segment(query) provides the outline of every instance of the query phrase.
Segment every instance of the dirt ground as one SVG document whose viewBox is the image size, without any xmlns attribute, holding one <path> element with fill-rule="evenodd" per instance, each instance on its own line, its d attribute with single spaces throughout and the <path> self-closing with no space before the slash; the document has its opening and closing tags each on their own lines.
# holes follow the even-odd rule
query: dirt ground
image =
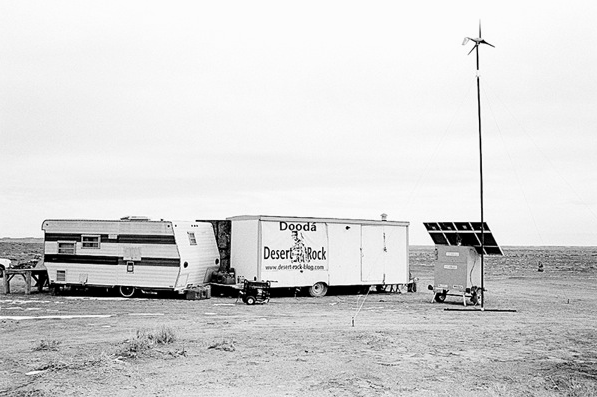
<svg viewBox="0 0 597 397">
<path fill-rule="evenodd" d="M 431 303 L 432 293 L 425 288 L 433 280 L 433 248 L 411 247 L 411 273 L 419 279 L 417 293 L 370 293 L 366 296 L 339 294 L 318 298 L 274 297 L 268 304 L 248 306 L 232 298 L 215 296 L 206 300 L 189 301 L 178 298 L 143 297 L 125 300 L 96 291 L 53 296 L 48 293 L 23 294 L 23 284 L 14 283 L 11 295 L 0 295 L 0 396 L 178 396 L 189 395 L 226 396 L 394 396 L 401 395 L 424 396 L 597 396 L 597 248 L 509 248 L 504 258 L 487 258 L 485 311 L 456 311 L 464 307 L 460 298 L 448 297 L 445 304 Z M 143 332 L 156 336 L 160 331 L 176 338 L 170 343 L 139 346 Z M 489 309 L 512 309 L 516 312 L 493 311 Z M 537 272 L 539 260 L 546 271 Z"/>
</svg>

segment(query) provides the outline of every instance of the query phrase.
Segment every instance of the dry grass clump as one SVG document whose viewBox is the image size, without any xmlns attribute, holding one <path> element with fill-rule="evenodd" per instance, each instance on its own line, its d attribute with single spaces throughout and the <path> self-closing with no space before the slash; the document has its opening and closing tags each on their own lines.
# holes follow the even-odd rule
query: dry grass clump
<svg viewBox="0 0 597 397">
<path fill-rule="evenodd" d="M 577 376 L 569 374 L 550 379 L 552 383 L 552 389 L 560 394 L 560 395 L 568 397 L 597 397 L 597 379 L 593 378 L 587 378 L 583 376 Z"/>
<path fill-rule="evenodd" d="M 236 350 L 234 343 L 234 340 L 230 339 L 222 339 L 222 340 L 211 343 L 208 347 L 208 349 L 212 349 L 226 351 L 232 352 Z"/>
<path fill-rule="evenodd" d="M 137 330 L 135 336 L 125 341 L 125 345 L 120 354 L 130 358 L 134 358 L 147 351 L 156 345 L 172 344 L 176 339 L 174 332 L 168 327 L 165 326 L 151 332 L 146 330 Z"/>
<path fill-rule="evenodd" d="M 33 351 L 57 351 L 61 342 L 62 341 L 54 340 L 43 340 L 43 339 L 32 348 Z"/>
</svg>

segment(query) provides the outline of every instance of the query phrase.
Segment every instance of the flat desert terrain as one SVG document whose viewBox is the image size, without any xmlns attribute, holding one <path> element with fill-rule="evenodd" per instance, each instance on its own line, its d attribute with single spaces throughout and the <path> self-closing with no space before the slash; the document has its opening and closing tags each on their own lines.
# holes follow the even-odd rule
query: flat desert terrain
<svg viewBox="0 0 597 397">
<path fill-rule="evenodd" d="M 449 296 L 444 304 L 432 303 L 432 293 L 425 288 L 433 281 L 433 247 L 411 247 L 410 262 L 412 275 L 419 278 L 417 293 L 332 294 L 322 298 L 275 296 L 268 304 L 249 306 L 223 295 L 195 301 L 173 297 L 121 299 L 101 291 L 75 292 L 54 296 L 46 292 L 23 295 L 23 283 L 14 283 L 11 295 L 0 295 L 0 395 L 13 396 L 429 396 L 597 396 L 597 247 L 506 247 L 504 257 L 485 257 L 486 312 L 449 310 L 464 308 L 460 299 Z M 0 245 L 0 256 L 16 255 L 23 259 L 41 252 L 41 244 L 20 244 L 18 248 Z M 537 272 L 539 260 L 546 271 Z M 489 310 L 510 308 L 516 312 Z"/>
</svg>

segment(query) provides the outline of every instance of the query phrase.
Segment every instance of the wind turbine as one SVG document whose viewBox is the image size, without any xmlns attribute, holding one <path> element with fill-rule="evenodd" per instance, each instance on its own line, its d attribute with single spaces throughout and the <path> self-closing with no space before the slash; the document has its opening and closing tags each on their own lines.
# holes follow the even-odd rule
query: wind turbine
<svg viewBox="0 0 597 397">
<path fill-rule="evenodd" d="M 469 41 L 473 41 L 475 45 L 467 55 L 469 55 L 476 49 L 476 71 L 477 91 L 478 113 L 478 125 L 479 147 L 480 175 L 480 203 L 481 225 L 481 304 L 481 310 L 484 311 L 484 297 L 485 293 L 484 286 L 484 254 L 485 244 L 484 231 L 485 227 L 484 222 L 484 212 L 483 189 L 483 171 L 482 148 L 482 135 L 481 112 L 480 89 L 479 58 L 479 46 L 485 44 L 495 48 L 495 46 L 482 39 L 481 30 L 481 21 L 479 21 L 479 34 L 478 38 L 465 37 L 462 45 L 466 45 Z"/>
</svg>

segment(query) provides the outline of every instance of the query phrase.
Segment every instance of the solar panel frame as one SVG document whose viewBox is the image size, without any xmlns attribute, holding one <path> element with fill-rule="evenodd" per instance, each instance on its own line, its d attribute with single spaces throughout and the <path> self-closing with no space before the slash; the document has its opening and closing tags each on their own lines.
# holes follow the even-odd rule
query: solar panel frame
<svg viewBox="0 0 597 397">
<path fill-rule="evenodd" d="M 444 245 L 455 246 L 460 245 L 474 247 L 479 254 L 492 255 L 504 255 L 491 231 L 487 223 L 483 221 L 483 225 L 479 222 L 424 222 L 425 227 L 433 241 L 437 245 Z"/>
</svg>

